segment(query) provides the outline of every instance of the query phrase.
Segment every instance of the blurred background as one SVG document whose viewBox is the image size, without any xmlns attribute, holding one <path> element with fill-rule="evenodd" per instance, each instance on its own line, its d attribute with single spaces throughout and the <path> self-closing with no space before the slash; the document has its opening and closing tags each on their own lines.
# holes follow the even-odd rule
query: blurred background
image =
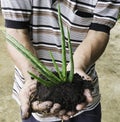
<svg viewBox="0 0 120 122">
<path fill-rule="evenodd" d="M 100 84 L 101 97 L 102 109 L 102 122 L 120 122 L 120 76 L 120 22 L 119 19 L 115 26 L 112 30 L 111 32 L 110 41 L 104 53 L 101 57 L 97 62 L 97 64 L 96 68 L 99 76 Z M 6 49 L 5 40 L 5 38 L 1 31 L 2 30 L 4 29 L 4 21 L 0 11 L 0 122 L 21 122 L 20 120 L 19 107 L 15 101 L 13 100 L 11 96 L 13 83 L 13 77 L 14 71 L 13 62 L 12 62 Z"/>
</svg>

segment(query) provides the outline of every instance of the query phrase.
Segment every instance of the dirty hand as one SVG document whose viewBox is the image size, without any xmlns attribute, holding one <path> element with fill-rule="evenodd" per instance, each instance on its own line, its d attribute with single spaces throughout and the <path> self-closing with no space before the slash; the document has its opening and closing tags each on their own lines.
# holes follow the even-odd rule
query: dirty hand
<svg viewBox="0 0 120 122">
<path fill-rule="evenodd" d="M 31 101 L 30 101 L 32 97 L 33 95 L 34 97 L 34 93 L 36 90 L 37 82 L 36 80 L 32 80 L 30 83 L 30 81 L 25 83 L 23 87 L 20 92 L 19 97 L 21 105 L 21 113 L 22 119 L 26 119 L 30 117 L 32 111 L 33 112 L 45 112 L 50 110 L 50 107 L 51 109 L 52 107 L 51 112 L 54 111 L 54 106 L 56 106 L 55 104 L 53 105 L 54 104 L 50 101 L 47 101 L 43 102 L 35 101 L 31 103 Z"/>
<path fill-rule="evenodd" d="M 31 97 L 34 93 L 36 90 L 37 82 L 34 78 L 34 80 L 29 81 L 31 82 L 26 82 L 23 87 L 21 91 L 20 90 L 20 94 L 19 97 L 21 102 L 22 118 L 25 119 L 29 117 L 31 113 L 32 112 L 45 113 L 53 115 L 58 117 L 64 120 L 68 120 L 70 117 L 75 115 L 76 113 L 77 112 L 84 108 L 88 103 L 92 102 L 92 97 L 90 92 L 87 88 L 84 93 L 84 94 L 86 97 L 87 101 L 85 103 L 79 104 L 76 106 L 76 111 L 66 111 L 65 109 L 61 109 L 61 105 L 57 103 L 54 103 L 54 104 L 50 101 L 41 102 L 39 101 L 35 101 L 31 103 L 31 106 L 30 103 L 30 99 Z M 85 79 L 90 80 L 92 79 L 84 73 L 78 72 L 77 69 L 75 73 L 79 73 L 82 77 L 83 75 Z"/>
<path fill-rule="evenodd" d="M 30 117 L 31 113 L 32 112 L 34 111 L 35 112 L 39 111 L 37 110 L 35 105 L 37 105 L 38 101 L 34 101 L 35 104 L 33 108 L 32 109 L 31 100 L 33 98 L 35 93 L 37 89 L 37 80 L 31 77 L 29 73 L 27 71 L 33 72 L 32 73 L 37 75 L 38 76 L 39 76 L 39 72 L 38 72 L 34 69 L 36 68 L 30 67 L 22 74 L 24 74 L 25 82 L 25 83 L 20 91 L 19 96 L 19 98 L 21 106 L 21 113 L 22 119 L 26 119 Z M 52 106 L 52 102 L 48 101 L 46 101 L 38 104 L 39 106 L 38 108 L 43 111 L 44 109 L 45 111 L 49 108 L 48 107 L 50 108 Z"/>
<path fill-rule="evenodd" d="M 78 112 L 82 110 L 84 108 L 90 103 L 93 101 L 92 94 L 91 96 L 91 91 L 89 89 L 85 89 L 84 94 L 86 97 L 86 102 L 84 103 L 78 104 L 76 107 L 76 111 L 69 111 L 63 110 L 59 111 L 59 116 L 58 114 L 59 118 L 60 118 L 64 120 L 68 120 L 69 119 L 73 116 Z M 84 80 L 87 80 L 91 82 L 92 80 L 92 78 L 88 76 L 85 72 L 79 69 L 75 69 L 74 72 L 74 73 L 78 73 Z"/>
<path fill-rule="evenodd" d="M 87 99 L 86 103 L 79 104 L 76 106 L 76 110 L 79 111 L 83 109 L 87 104 L 92 102 L 93 100 L 91 93 L 92 92 L 88 89 L 85 89 L 84 94 L 86 97 L 86 101 Z M 83 71 L 79 69 L 75 69 L 75 73 L 77 73 L 85 80 L 92 82 L 92 78 L 89 76 Z"/>
<path fill-rule="evenodd" d="M 60 119 L 67 120 L 71 118 L 73 116 L 78 112 L 84 108 L 88 103 L 92 102 L 93 98 L 92 99 L 91 93 L 89 89 L 85 89 L 84 94 L 86 97 L 86 102 L 84 103 L 78 104 L 76 107 L 76 111 L 66 111 L 65 109 L 61 109 L 61 105 L 58 103 L 54 103 L 54 104 L 50 101 L 43 102 L 37 101 L 33 102 L 32 105 L 32 109 L 37 112 L 40 113 L 46 114 L 47 113 L 49 115 L 53 115 L 59 117 Z M 78 70 L 76 68 L 75 73 L 77 73 L 82 76 L 84 80 L 87 80 L 91 82 L 92 79 L 82 71 L 80 70 Z"/>
<path fill-rule="evenodd" d="M 31 103 L 31 101 L 30 101 L 36 90 L 37 82 L 37 80 L 33 79 L 29 79 L 29 81 L 25 82 L 25 83 L 19 94 L 19 97 L 21 105 L 21 111 L 22 119 L 26 119 L 30 117 L 31 113 L 31 112 L 46 113 L 46 112 L 50 114 L 54 114 L 60 110 L 60 105 L 58 103 L 54 103 L 54 104 L 50 101 L 46 101 L 42 102 L 38 101 L 37 100 Z"/>
<path fill-rule="evenodd" d="M 78 104 L 76 107 L 76 111 L 67 111 L 64 109 L 62 109 L 60 104 L 58 103 L 54 103 L 53 105 L 51 101 L 42 102 L 36 101 L 32 103 L 32 108 L 36 111 L 40 113 L 43 112 L 44 114 L 44 112 L 48 113 L 48 115 L 50 114 L 60 118 L 60 119 L 67 120 L 71 118 L 73 116 L 78 112 L 84 108 L 85 108 L 88 103 L 92 102 L 93 99 L 91 95 L 91 91 L 89 89 L 85 89 L 84 94 L 86 97 L 86 102 L 84 103 Z M 88 75 L 79 69 L 78 71 L 76 68 L 75 73 L 77 73 L 82 76 L 84 80 L 87 80 L 91 82 L 92 80 Z"/>
<path fill-rule="evenodd" d="M 26 82 L 25 83 L 19 94 L 19 98 L 21 106 L 21 113 L 22 119 L 27 119 L 30 115 L 30 98 L 32 94 L 36 91 L 36 87 L 37 83 L 36 80 L 28 80 L 30 81 Z"/>
</svg>

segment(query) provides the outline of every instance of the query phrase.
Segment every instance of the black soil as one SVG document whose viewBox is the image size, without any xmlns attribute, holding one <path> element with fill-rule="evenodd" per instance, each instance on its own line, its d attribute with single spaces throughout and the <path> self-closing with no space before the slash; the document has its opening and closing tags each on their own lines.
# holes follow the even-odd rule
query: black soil
<svg viewBox="0 0 120 122">
<path fill-rule="evenodd" d="M 39 83 L 37 85 L 37 90 L 35 94 L 34 100 L 32 101 L 36 100 L 43 101 L 47 101 L 49 100 L 53 102 L 54 103 L 59 103 L 62 107 L 63 108 L 69 111 L 75 110 L 77 104 L 81 103 L 86 101 L 86 98 L 83 93 L 84 93 L 84 89 L 90 89 L 92 92 L 93 88 L 93 87 L 90 81 L 84 80 L 77 74 L 75 74 L 72 82 L 70 83 L 71 82 L 67 82 L 51 87 L 46 87 Z"/>
</svg>

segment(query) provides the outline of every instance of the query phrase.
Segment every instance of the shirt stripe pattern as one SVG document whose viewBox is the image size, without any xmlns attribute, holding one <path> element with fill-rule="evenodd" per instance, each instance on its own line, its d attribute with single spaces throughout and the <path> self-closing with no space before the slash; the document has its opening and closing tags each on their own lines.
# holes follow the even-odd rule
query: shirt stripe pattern
<svg viewBox="0 0 120 122">
<path fill-rule="evenodd" d="M 49 55 L 49 51 L 51 50 L 59 67 L 61 67 L 61 58 L 61 43 L 59 26 L 58 21 L 57 5 L 60 4 L 61 8 L 61 14 L 65 32 L 67 56 L 67 62 L 69 62 L 69 58 L 67 42 L 67 26 L 70 30 L 72 47 L 73 47 L 73 52 L 74 52 L 76 48 L 84 39 L 89 29 L 105 32 L 109 34 L 111 28 L 114 26 L 118 16 L 120 4 L 120 0 L 1 0 L 2 10 L 3 15 L 5 19 L 5 26 L 9 28 L 24 29 L 24 28 L 29 29 L 32 42 L 37 51 L 39 58 L 43 63 L 44 64 L 53 71 L 54 71 L 52 61 Z M 90 75 L 93 79 L 94 90 L 92 94 L 94 98 L 94 101 L 90 104 L 83 110 L 78 113 L 77 115 L 85 111 L 91 110 L 95 108 L 98 104 L 100 101 L 100 95 L 99 91 L 98 78 L 97 74 L 95 70 L 95 64 L 94 64 L 88 68 L 86 72 L 89 76 Z M 13 88 L 13 95 L 15 99 L 19 102 L 18 96 L 19 92 L 22 87 L 24 83 L 24 78 L 21 73 L 17 67 L 15 67 L 15 80 Z M 55 121 L 59 120 L 58 118 L 54 117 L 43 118 L 37 113 L 33 113 L 34 117 L 38 120 L 47 122 L 48 121 Z"/>
</svg>

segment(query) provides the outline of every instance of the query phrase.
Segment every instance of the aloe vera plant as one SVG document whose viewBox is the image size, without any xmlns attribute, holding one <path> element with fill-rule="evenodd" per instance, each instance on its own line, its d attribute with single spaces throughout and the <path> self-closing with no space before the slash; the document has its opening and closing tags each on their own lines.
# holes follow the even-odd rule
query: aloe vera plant
<svg viewBox="0 0 120 122">
<path fill-rule="evenodd" d="M 7 40 L 11 45 L 12 45 L 26 57 L 33 65 L 39 72 L 41 75 L 40 77 L 28 71 L 28 73 L 40 83 L 37 83 L 37 87 L 36 91 L 31 99 L 30 98 L 31 103 L 37 100 L 40 101 L 51 101 L 54 103 L 58 103 L 62 106 L 60 107 L 63 108 L 67 111 L 76 111 L 76 105 L 82 103 L 86 102 L 86 98 L 84 94 L 84 90 L 87 89 L 93 90 L 93 87 L 90 81 L 85 80 L 77 73 L 74 74 L 74 64 L 73 60 L 72 47 L 70 39 L 70 32 L 68 28 L 67 29 L 67 35 L 66 33 L 68 40 L 67 39 L 69 52 L 70 66 L 70 71 L 67 71 L 66 54 L 66 43 L 64 29 L 62 21 L 62 16 L 60 10 L 60 6 L 58 6 L 58 17 L 60 29 L 61 38 L 62 54 L 61 52 L 62 58 L 62 69 L 60 70 L 56 62 L 52 52 L 50 52 L 50 55 L 54 66 L 56 71 L 54 72 L 50 71 L 37 57 L 33 56 L 31 52 L 28 50 L 22 45 L 14 38 L 8 34 L 6 33 L 5 32 Z M 49 114 L 41 112 L 42 115 L 49 116 Z"/>
<path fill-rule="evenodd" d="M 62 54 L 62 70 L 61 72 L 56 62 L 55 61 L 54 57 L 51 51 L 50 54 L 50 55 L 52 59 L 52 61 L 57 73 L 58 73 L 58 77 L 45 66 L 43 65 L 39 59 L 32 55 L 32 53 L 28 50 L 14 38 L 8 34 L 6 32 L 6 40 L 12 45 L 19 51 L 27 58 L 30 60 L 33 65 L 40 73 L 41 74 L 45 77 L 46 77 L 47 80 L 45 80 L 39 77 L 28 71 L 28 72 L 32 77 L 36 79 L 42 84 L 48 87 L 62 83 L 67 82 L 72 82 L 74 74 L 74 65 L 72 52 L 72 48 L 70 40 L 70 33 L 68 29 L 67 28 L 68 38 L 68 44 L 70 59 L 71 69 L 69 73 L 69 75 L 67 75 L 67 70 L 66 66 L 67 68 L 66 57 L 66 49 L 65 45 L 66 46 L 64 30 L 60 11 L 60 6 L 58 6 L 58 17 L 60 29 L 61 35 Z"/>
</svg>

